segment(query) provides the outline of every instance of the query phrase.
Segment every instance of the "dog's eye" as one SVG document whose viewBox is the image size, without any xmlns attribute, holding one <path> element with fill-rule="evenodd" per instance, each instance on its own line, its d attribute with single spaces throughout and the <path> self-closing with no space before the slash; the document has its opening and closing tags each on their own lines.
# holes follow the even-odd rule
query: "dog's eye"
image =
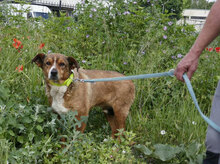
<svg viewBox="0 0 220 164">
<path fill-rule="evenodd" d="M 60 63 L 59 65 L 60 67 L 64 67 L 66 65 L 64 63 Z"/>
<path fill-rule="evenodd" d="M 46 62 L 46 66 L 47 64 L 48 66 L 52 64 L 50 62 Z"/>
</svg>

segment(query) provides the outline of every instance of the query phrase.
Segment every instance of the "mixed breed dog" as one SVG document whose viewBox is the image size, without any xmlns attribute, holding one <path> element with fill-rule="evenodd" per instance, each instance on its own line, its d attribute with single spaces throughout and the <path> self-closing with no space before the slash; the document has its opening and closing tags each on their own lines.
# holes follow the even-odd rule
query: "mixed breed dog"
<svg viewBox="0 0 220 164">
<path fill-rule="evenodd" d="M 72 57 L 68 57 L 64 55 L 56 53 L 46 55 L 41 53 L 41 54 L 36 55 L 32 61 L 39 67 L 42 69 L 44 75 L 46 86 L 46 92 L 50 105 L 56 113 L 60 114 L 64 114 L 71 110 L 78 112 L 77 118 L 79 121 L 81 116 L 88 116 L 91 108 L 98 106 L 102 108 L 105 115 L 110 125 L 112 133 L 112 137 L 115 138 L 118 131 L 118 129 L 125 129 L 125 122 L 129 112 L 131 106 L 134 100 L 135 96 L 135 87 L 133 82 L 129 80 L 123 81 L 103 82 L 89 83 L 85 83 L 78 81 L 71 80 L 73 78 L 78 79 L 90 79 L 107 78 L 125 76 L 117 72 L 97 70 L 88 70 L 80 68 L 78 62 Z M 86 129 L 86 124 L 82 123 L 81 127 L 76 128 L 82 132 Z"/>
</svg>

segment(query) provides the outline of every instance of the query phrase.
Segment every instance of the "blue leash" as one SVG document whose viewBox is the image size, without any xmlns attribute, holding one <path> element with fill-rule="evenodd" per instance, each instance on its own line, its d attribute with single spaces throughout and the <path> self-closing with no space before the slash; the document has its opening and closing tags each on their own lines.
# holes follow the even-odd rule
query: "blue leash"
<svg viewBox="0 0 220 164">
<path fill-rule="evenodd" d="M 92 79 L 79 79 L 79 81 L 84 82 L 92 82 L 90 83 L 99 82 L 115 81 L 127 80 L 142 79 L 151 78 L 162 77 L 169 76 L 173 76 L 174 74 L 174 70 L 170 70 L 169 72 L 158 73 L 150 74 L 145 74 L 130 76 L 118 77 L 108 78 Z"/>
<path fill-rule="evenodd" d="M 190 94 L 193 100 L 195 105 L 201 116 L 208 124 L 209 125 L 217 131 L 220 132 L 220 127 L 211 120 L 206 116 L 203 114 L 199 106 L 194 92 L 190 81 L 187 75 L 186 76 L 186 72 L 183 76 L 184 79 Z"/>
<path fill-rule="evenodd" d="M 98 82 L 115 81 L 128 80 L 141 79 L 152 78 L 161 77 L 170 76 L 174 76 L 174 70 L 170 70 L 169 72 L 156 73 L 150 74 L 146 74 L 130 76 L 120 77 L 107 78 L 93 79 L 74 79 L 83 82 L 92 82 L 90 83 Z M 192 98 L 197 109 L 201 116 L 208 124 L 209 125 L 217 131 L 220 132 L 220 127 L 211 120 L 206 116 L 203 114 L 199 106 L 194 92 L 190 81 L 188 77 L 185 72 L 185 74 L 183 76 L 184 79 L 190 94 Z"/>
</svg>

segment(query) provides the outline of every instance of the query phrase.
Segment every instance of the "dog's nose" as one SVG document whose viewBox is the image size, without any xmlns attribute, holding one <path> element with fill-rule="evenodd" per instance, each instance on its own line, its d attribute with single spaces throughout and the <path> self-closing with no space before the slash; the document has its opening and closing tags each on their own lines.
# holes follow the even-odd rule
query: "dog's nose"
<svg viewBox="0 0 220 164">
<path fill-rule="evenodd" d="M 58 73 L 59 72 L 55 69 L 52 69 L 51 72 L 51 76 L 56 77 Z"/>
</svg>

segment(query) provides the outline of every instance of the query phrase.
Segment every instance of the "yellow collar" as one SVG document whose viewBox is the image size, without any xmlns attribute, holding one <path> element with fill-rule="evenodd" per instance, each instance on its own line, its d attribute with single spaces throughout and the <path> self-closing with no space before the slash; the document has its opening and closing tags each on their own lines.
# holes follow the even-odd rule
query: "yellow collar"
<svg viewBox="0 0 220 164">
<path fill-rule="evenodd" d="M 73 72 L 68 79 L 63 82 L 65 83 L 59 84 L 60 83 L 55 83 L 51 80 L 49 80 L 49 83 L 52 85 L 61 87 L 62 86 L 67 86 L 67 87 L 72 83 L 74 76 Z"/>
</svg>

